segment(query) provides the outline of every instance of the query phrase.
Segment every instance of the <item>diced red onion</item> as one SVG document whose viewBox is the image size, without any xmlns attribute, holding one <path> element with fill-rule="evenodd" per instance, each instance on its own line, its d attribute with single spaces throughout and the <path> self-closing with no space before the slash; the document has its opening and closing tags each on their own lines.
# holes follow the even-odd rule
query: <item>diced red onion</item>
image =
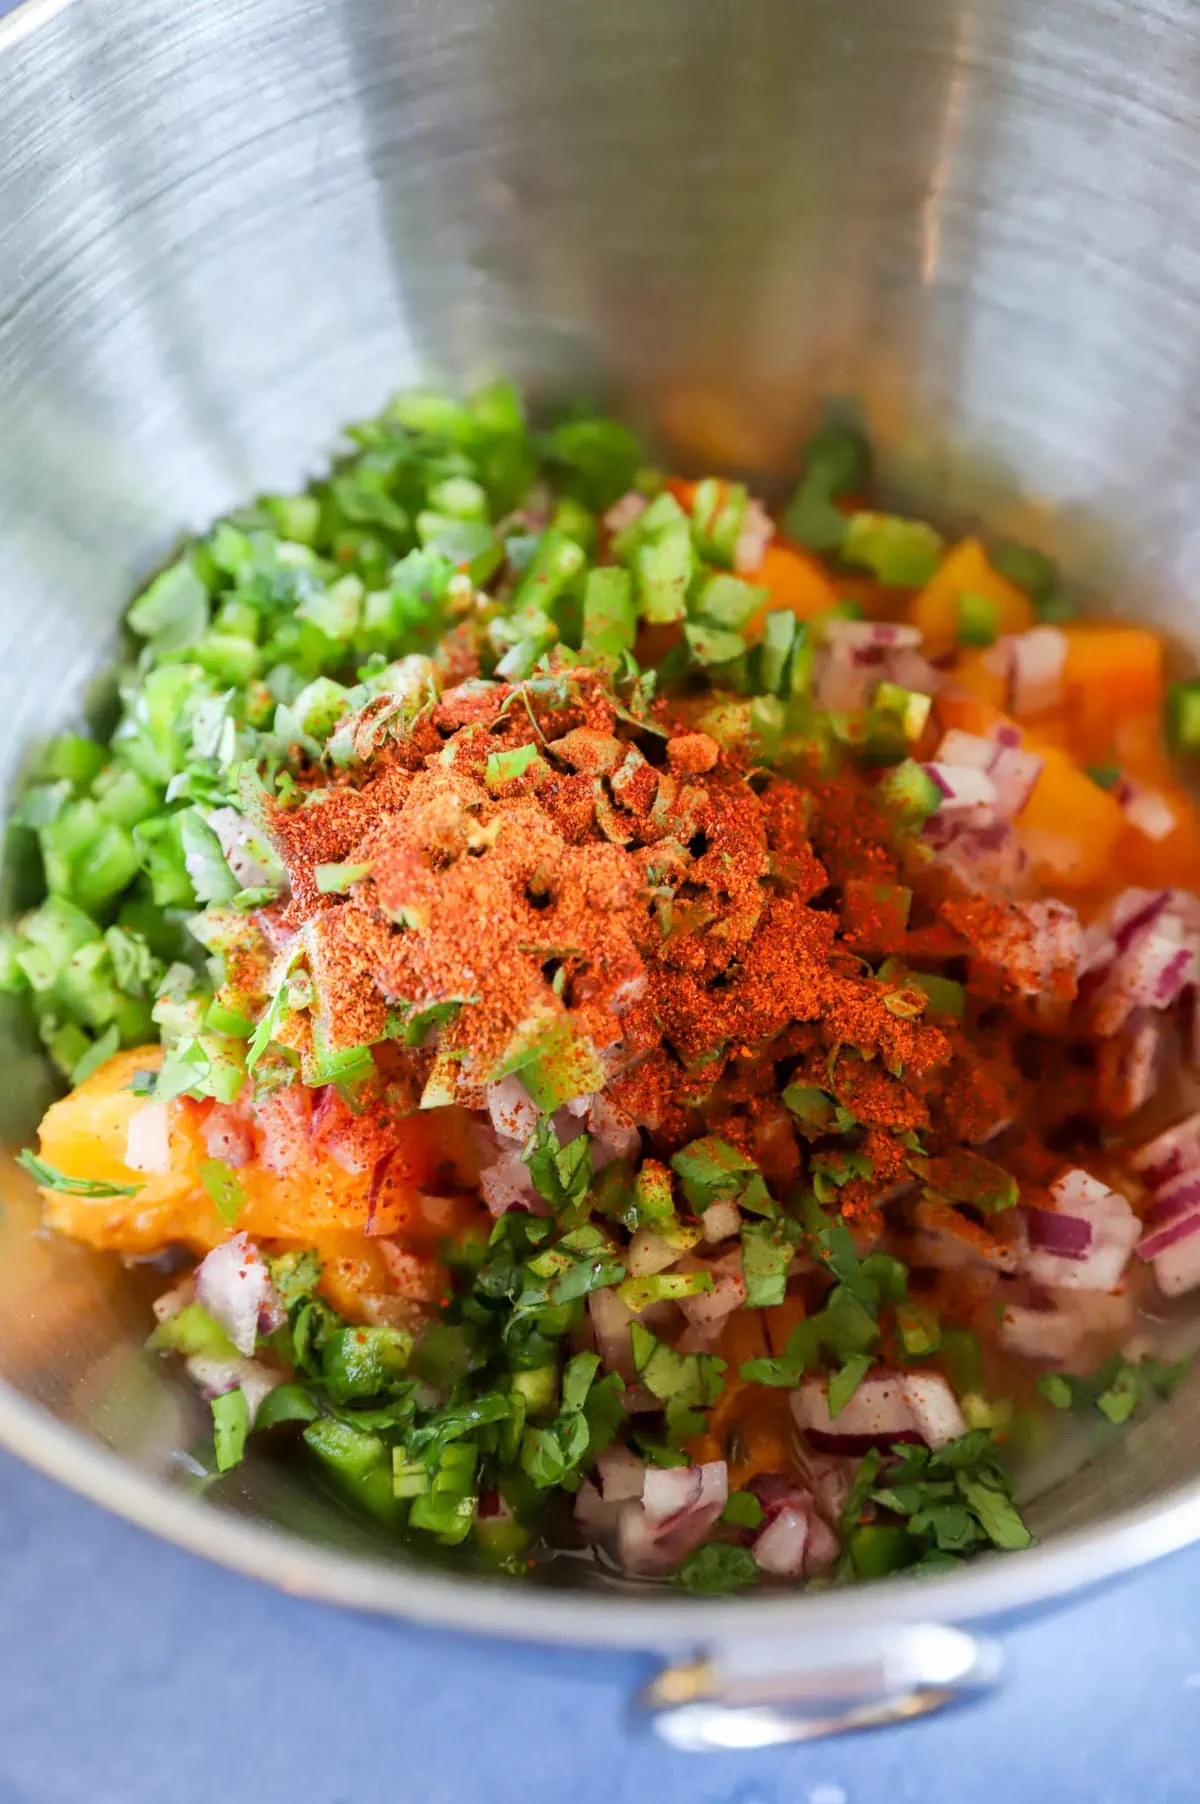
<svg viewBox="0 0 1200 1804">
<path fill-rule="evenodd" d="M 1161 1227 L 1200 1207 L 1200 1168 L 1192 1167 L 1169 1180 L 1156 1191 L 1144 1214 L 1144 1222 L 1147 1227 Z"/>
<path fill-rule="evenodd" d="M 814 1513 L 809 1517 L 807 1542 L 805 1554 L 805 1576 L 813 1579 L 834 1567 L 841 1553 L 841 1544 L 838 1536 L 830 1525 L 821 1515 Z"/>
<path fill-rule="evenodd" d="M 1163 932 L 1150 930 L 1141 932 L 1111 965 L 1092 1002 L 1091 1021 L 1094 1033 L 1106 1039 L 1120 1030 L 1136 1008 L 1165 1009 L 1175 1002 L 1196 973 L 1196 959 L 1192 948 Z"/>
<path fill-rule="evenodd" d="M 658 1235 L 648 1225 L 637 1229 L 630 1243 L 625 1260 L 628 1277 L 637 1278 L 653 1276 L 666 1270 L 677 1263 L 681 1257 L 680 1250 Z"/>
<path fill-rule="evenodd" d="M 938 764 L 966 768 L 974 768 L 986 772 L 990 771 L 996 755 L 997 748 L 991 739 L 954 728 L 944 733 L 934 753 L 934 759 Z"/>
<path fill-rule="evenodd" d="M 1073 1357 L 1079 1348 L 1081 1337 L 1080 1326 L 1068 1316 L 1053 1308 L 1038 1309 L 1012 1303 L 1005 1310 L 998 1333 L 998 1343 L 1005 1352 L 1034 1361 L 1058 1365 Z"/>
<path fill-rule="evenodd" d="M 445 1270 L 435 1255 L 419 1253 L 397 1240 L 385 1236 L 376 1241 L 382 1254 L 396 1293 L 409 1301 L 427 1304 L 439 1303 L 446 1296 L 447 1287 Z"/>
<path fill-rule="evenodd" d="M 171 1163 L 168 1104 L 160 1102 L 147 1102 L 133 1112 L 129 1119 L 124 1162 L 130 1169 L 148 1174 L 162 1174 L 169 1171 Z"/>
<path fill-rule="evenodd" d="M 230 1105 L 215 1103 L 204 1118 L 201 1131 L 208 1157 L 222 1161 L 232 1169 L 240 1169 L 251 1161 L 254 1155 L 254 1139 L 250 1123 Z"/>
<path fill-rule="evenodd" d="M 706 1266 L 713 1276 L 713 1290 L 680 1299 L 680 1307 L 690 1324 L 705 1332 L 711 1332 L 744 1304 L 747 1294 L 739 1249 Z"/>
<path fill-rule="evenodd" d="M 656 1530 L 665 1528 L 684 1512 L 692 1508 L 700 1501 L 702 1484 L 700 1468 L 683 1466 L 668 1468 L 648 1466 L 644 1474 L 642 1496 L 648 1522 Z"/>
<path fill-rule="evenodd" d="M 1044 767 L 1044 759 L 1033 752 L 1002 747 L 989 772 L 997 795 L 996 807 L 1006 819 L 1016 818 L 1027 805 Z"/>
<path fill-rule="evenodd" d="M 590 1292 L 588 1299 L 588 1311 L 601 1361 L 607 1371 L 617 1371 L 628 1383 L 633 1381 L 634 1371 L 630 1330 L 633 1314 L 611 1285 Z"/>
<path fill-rule="evenodd" d="M 1170 889 L 1148 890 L 1131 886 L 1120 893 L 1109 909 L 1108 928 L 1116 942 L 1118 951 L 1125 951 L 1138 935 L 1152 928 L 1160 918 L 1171 910 L 1175 892 Z"/>
<path fill-rule="evenodd" d="M 1119 784 L 1115 793 L 1124 814 L 1131 826 L 1154 842 L 1161 842 L 1173 832 L 1177 824 L 1175 813 L 1161 793 L 1125 779 Z"/>
<path fill-rule="evenodd" d="M 1047 991 L 1070 999 L 1075 994 L 1083 941 L 1082 929 L 1074 909 L 1054 898 L 1030 902 L 1014 902 L 989 910 L 983 923 L 969 920 L 964 927 L 980 960 L 1003 972 L 1022 997 L 1042 997 Z"/>
<path fill-rule="evenodd" d="M 486 1086 L 484 1093 L 485 1102 L 494 1132 L 501 1138 L 524 1146 L 536 1131 L 539 1119 L 539 1112 L 518 1075 L 511 1075 Z"/>
<path fill-rule="evenodd" d="M 1200 1286 L 1200 1234 L 1193 1232 L 1180 1238 L 1153 1259 L 1153 1269 L 1158 1287 L 1165 1296 L 1184 1295 Z M 1193 1218 L 1193 1227 L 1200 1227 L 1200 1218 Z"/>
<path fill-rule="evenodd" d="M 919 1219 L 911 1240 L 908 1261 L 913 1266 L 943 1271 L 1010 1272 L 1016 1270 L 1026 1250 L 1024 1242 L 1011 1229 L 1003 1240 L 993 1233 L 985 1240 L 982 1236 L 965 1239 L 932 1219 Z"/>
<path fill-rule="evenodd" d="M 270 854 L 261 836 L 249 821 L 231 806 L 211 810 L 205 818 L 220 842 L 222 852 L 233 875 L 242 888 L 273 888 L 277 882 L 277 870 L 265 861 Z"/>
<path fill-rule="evenodd" d="M 1065 1258 L 1084 1258 L 1091 1244 L 1093 1231 L 1090 1221 L 1064 1213 L 1031 1208 L 1025 1211 L 1031 1245 Z"/>
<path fill-rule="evenodd" d="M 569 1104 L 562 1104 L 551 1117 L 551 1123 L 560 1146 L 568 1146 L 586 1132 L 585 1122 L 582 1117 L 590 1105 L 590 1097 L 579 1099 L 585 1106 L 583 1111 L 576 1110 Z"/>
<path fill-rule="evenodd" d="M 395 1156 L 394 1149 L 390 1149 L 373 1165 L 368 1191 L 366 1220 L 364 1230 L 365 1234 L 374 1236 L 378 1233 L 377 1222 L 377 1214 L 380 1201 L 383 1196 L 389 1170 Z"/>
<path fill-rule="evenodd" d="M 886 661 L 887 677 L 893 684 L 910 692 L 932 696 L 938 692 L 942 681 L 941 674 L 930 661 L 918 652 L 904 647 L 889 651 Z"/>
<path fill-rule="evenodd" d="M 1083 1254 L 1056 1252 L 1045 1246 L 1032 1246 L 1024 1262 L 1025 1274 L 1048 1287 L 1111 1290 L 1118 1285 L 1141 1228 L 1126 1199 L 1084 1171 L 1076 1167 L 1064 1174 L 1050 1189 L 1061 1215 L 1079 1217 L 1091 1230 L 1091 1239 Z"/>
<path fill-rule="evenodd" d="M 283 1373 L 251 1358 L 220 1360 L 194 1356 L 186 1360 L 186 1369 L 190 1378 L 207 1398 L 211 1399 L 240 1388 L 246 1396 L 250 1424 L 252 1428 L 263 1399 L 283 1381 Z"/>
<path fill-rule="evenodd" d="M 657 1526 L 643 1502 L 629 1501 L 621 1506 L 618 1528 L 619 1557 L 626 1570 L 632 1573 L 659 1574 L 672 1570 L 705 1539 L 719 1517 L 728 1499 L 727 1467 L 724 1461 L 706 1463 L 691 1470 L 699 1480 L 695 1501 Z"/>
<path fill-rule="evenodd" d="M 1049 626 L 1037 626 L 1023 633 L 1011 636 L 1006 641 L 1010 657 L 1011 710 L 1019 718 L 1055 708 L 1061 699 L 1064 669 L 1068 645 L 1066 637 L 1059 629 Z"/>
<path fill-rule="evenodd" d="M 760 569 L 766 550 L 776 531 L 775 524 L 760 501 L 752 496 L 746 505 L 734 551 L 734 570 L 741 575 L 752 575 Z"/>
<path fill-rule="evenodd" d="M 1149 1101 L 1157 1089 L 1162 1057 L 1165 1016 L 1146 1010 L 1136 1010 L 1118 1035 L 1097 1042 L 1097 1100 L 1100 1111 L 1112 1119 L 1123 1119 L 1135 1113 Z"/>
<path fill-rule="evenodd" d="M 935 1373 L 908 1373 L 903 1380 L 903 1394 L 916 1430 L 929 1447 L 937 1449 L 966 1432 L 966 1423 L 953 1392 L 945 1378 Z"/>
<path fill-rule="evenodd" d="M 640 1152 L 641 1142 L 639 1129 L 633 1117 L 613 1103 L 601 1092 L 592 1097 L 587 1119 L 588 1129 L 592 1136 L 591 1153 L 593 1171 L 600 1171 L 615 1160 L 633 1158 Z"/>
<path fill-rule="evenodd" d="M 827 1570 L 840 1556 L 840 1540 L 830 1525 L 839 1523 L 857 1467 L 856 1459 L 815 1453 L 808 1441 L 799 1442 L 794 1452 L 797 1464 L 804 1477 L 803 1485 L 785 1473 L 762 1473 L 751 1479 L 748 1488 L 764 1507 L 763 1533 L 787 1510 L 806 1517 L 807 1530 L 803 1561 L 803 1576 L 812 1578 Z"/>
<path fill-rule="evenodd" d="M 888 1375 L 865 1378 L 836 1418 L 830 1418 L 825 1380 L 808 1379 L 790 1396 L 791 1408 L 798 1425 L 818 1448 L 844 1452 L 860 1445 L 887 1445 L 894 1441 L 934 1438 L 926 1443 L 936 1447 L 966 1428 L 947 1382 L 935 1374 L 916 1376 Z M 949 1432 L 954 1421 L 962 1425 Z"/>
<path fill-rule="evenodd" d="M 1148 1263 L 1154 1260 L 1181 1241 L 1187 1240 L 1200 1229 L 1200 1206 L 1182 1210 L 1169 1220 L 1158 1224 L 1143 1236 L 1137 1244 L 1136 1251 L 1139 1258 Z"/>
<path fill-rule="evenodd" d="M 1049 1188 L 1049 1193 L 1059 1208 L 1065 1211 L 1093 1208 L 1102 1204 L 1107 1196 L 1111 1194 L 1111 1188 L 1082 1168 L 1072 1167 L 1058 1177 Z"/>
<path fill-rule="evenodd" d="M 606 512 L 603 517 L 603 523 L 610 534 L 616 534 L 639 518 L 648 504 L 646 496 L 635 490 L 630 490 L 620 497 Z"/>
<path fill-rule="evenodd" d="M 648 1467 L 628 1447 L 616 1442 L 596 1456 L 595 1482 L 600 1495 L 607 1504 L 642 1498 Z"/>
<path fill-rule="evenodd" d="M 853 712 L 866 706 L 868 688 L 878 673 L 855 664 L 851 651 L 835 646 L 818 653 L 814 671 L 814 685 L 817 701 L 823 710 L 834 713 Z"/>
<path fill-rule="evenodd" d="M 506 1153 L 481 1170 L 479 1176 L 479 1187 L 489 1211 L 498 1218 L 513 1208 L 539 1214 L 546 1213 L 546 1205 L 534 1186 L 529 1169 L 517 1151 Z"/>
<path fill-rule="evenodd" d="M 279 1320 L 280 1306 L 267 1267 L 256 1246 L 245 1232 L 240 1232 L 211 1251 L 199 1264 L 195 1272 L 197 1301 L 222 1326 L 239 1353 L 248 1356 L 254 1352 L 261 1320 Z"/>
<path fill-rule="evenodd" d="M 357 1176 L 376 1168 L 384 1154 L 395 1149 L 386 1145 L 386 1117 L 367 1110 L 355 1114 L 336 1085 L 331 1084 L 314 1091 L 314 1106 L 310 1129 L 312 1144 L 322 1157 L 330 1159 L 348 1174 Z"/>
<path fill-rule="evenodd" d="M 259 1142 L 259 1156 L 263 1164 L 277 1175 L 289 1175 L 312 1162 L 312 1091 L 300 1082 L 285 1085 L 255 1102 L 254 1113 Z"/>
<path fill-rule="evenodd" d="M 739 1234 L 741 1226 L 741 1213 L 735 1200 L 721 1199 L 708 1207 L 700 1218 L 705 1241 L 716 1244 Z"/>
<path fill-rule="evenodd" d="M 951 817 L 952 829 L 938 853 L 938 863 L 951 872 L 967 893 L 1008 897 L 1022 885 L 1028 865 L 1028 854 L 1009 823 L 996 820 L 979 828 L 969 826 L 972 810 Z M 926 825 L 924 836 L 927 842 L 933 838 L 933 827 L 940 817 L 936 813 Z M 979 815 L 986 817 L 990 811 L 979 809 Z"/>
<path fill-rule="evenodd" d="M 810 1500 L 809 1487 L 799 1485 L 796 1479 L 789 1474 L 777 1471 L 759 1473 L 750 1479 L 746 1488 L 754 1495 L 763 1507 L 765 1521 L 770 1521 L 784 1507 L 807 1507 Z M 807 1458 L 812 1463 L 825 1457 L 824 1456 L 808 1454 Z M 830 1459 L 824 1462 L 831 1465 L 838 1463 Z"/>
<path fill-rule="evenodd" d="M 968 766 L 954 766 L 931 762 L 922 767 L 941 792 L 942 798 L 940 812 L 979 807 L 994 807 L 997 800 L 996 787 L 987 773 Z"/>
<path fill-rule="evenodd" d="M 1149 1188 L 1157 1188 L 1193 1165 L 1200 1165 L 1200 1112 L 1196 1112 L 1142 1145 L 1130 1159 L 1131 1169 L 1138 1173 Z"/>
<path fill-rule="evenodd" d="M 189 1272 L 155 1299 L 152 1306 L 156 1321 L 161 1322 L 167 1320 L 195 1300 L 195 1286 L 193 1274 Z"/>
<path fill-rule="evenodd" d="M 921 630 L 914 626 L 834 617 L 823 623 L 824 636 L 830 645 L 851 650 L 865 649 L 882 650 L 898 649 L 916 650 L 921 645 Z"/>
<path fill-rule="evenodd" d="M 773 1576 L 799 1579 L 804 1573 L 810 1518 L 805 1511 L 791 1507 L 782 1508 L 758 1535 L 752 1546 L 753 1557 L 761 1570 Z"/>
</svg>

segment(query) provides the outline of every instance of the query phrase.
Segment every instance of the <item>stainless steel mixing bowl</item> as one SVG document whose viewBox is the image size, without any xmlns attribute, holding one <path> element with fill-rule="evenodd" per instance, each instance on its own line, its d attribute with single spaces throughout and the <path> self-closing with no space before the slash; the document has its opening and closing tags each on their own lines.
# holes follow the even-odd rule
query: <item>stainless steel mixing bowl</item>
<svg viewBox="0 0 1200 1804">
<path fill-rule="evenodd" d="M 121 604 L 182 534 L 259 489 L 299 482 L 323 457 L 340 424 L 423 373 L 457 382 L 512 371 L 536 400 L 589 390 L 644 424 L 673 456 L 782 474 L 821 401 L 861 407 L 893 492 L 956 524 L 981 516 L 1063 554 L 1076 576 L 1187 639 L 1200 586 L 1200 403 L 1193 385 L 1200 329 L 1200 14 L 1190 0 L 445 0 L 33 0 L 0 27 L 0 777 L 10 797 L 28 744 L 77 713 L 110 652 Z M 972 1626 L 1115 1574 L 1200 1535 L 1200 1395 L 1196 1387 L 1034 1508 L 1041 1548 L 936 1581 L 708 1604 L 646 1591 L 605 1593 L 576 1562 L 538 1589 L 471 1581 L 409 1561 L 329 1505 L 301 1476 L 262 1461 L 207 1489 L 175 1452 L 189 1440 L 191 1401 L 142 1353 L 146 1277 L 33 1235 L 30 1200 L 11 1173 L 0 1260 L 0 1441 L 64 1481 L 181 1544 L 301 1593 L 483 1630 L 711 1655 L 670 1669 L 653 1694 L 663 1730 L 684 1745 L 749 1745 L 927 1708 L 987 1679 L 995 1664 Z M 45 1077 L 15 1018 L 4 1017 L 4 1128 L 11 1139 L 32 1129 Z"/>
</svg>

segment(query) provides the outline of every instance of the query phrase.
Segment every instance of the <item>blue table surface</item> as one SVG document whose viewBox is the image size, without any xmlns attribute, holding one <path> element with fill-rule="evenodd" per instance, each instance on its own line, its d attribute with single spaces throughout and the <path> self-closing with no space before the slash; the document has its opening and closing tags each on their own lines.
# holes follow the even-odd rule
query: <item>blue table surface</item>
<svg viewBox="0 0 1200 1804">
<path fill-rule="evenodd" d="M 630 1700 L 655 1663 L 644 1656 L 509 1645 L 348 1615 L 277 1594 L 160 1544 L 0 1454 L 0 1804 L 461 1804 L 813 1804 L 955 1804 L 1025 1797 L 1065 1804 L 1123 1804 L 1127 1800 L 1193 1804 L 1200 1792 L 1200 1548 L 1161 1563 L 1132 1580 L 1010 1634 L 1004 1688 L 974 1709 L 840 1742 L 750 1755 L 682 1755 L 665 1749 L 630 1718 Z"/>
</svg>

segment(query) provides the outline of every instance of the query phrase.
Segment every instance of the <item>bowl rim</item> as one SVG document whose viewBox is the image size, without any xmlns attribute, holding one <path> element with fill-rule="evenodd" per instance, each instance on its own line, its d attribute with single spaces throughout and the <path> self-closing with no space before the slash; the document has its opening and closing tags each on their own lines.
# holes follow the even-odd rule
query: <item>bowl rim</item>
<svg viewBox="0 0 1200 1804">
<path fill-rule="evenodd" d="M 5 1382 L 0 1382 L 0 1445 L 48 1477 L 178 1548 L 295 1596 L 369 1614 L 492 1636 L 552 1643 L 670 1651 L 756 1640 L 804 1640 L 866 1633 L 898 1624 L 995 1621 L 1121 1575 L 1200 1540 L 1200 1478 L 1174 1488 L 1156 1502 L 1120 1512 L 1100 1525 L 1069 1531 L 1023 1553 L 986 1556 L 958 1572 L 813 1593 L 704 1601 L 653 1591 L 643 1598 L 566 1589 L 552 1590 L 422 1569 L 417 1563 L 329 1549 L 287 1531 L 226 1514 L 132 1467 L 119 1455 L 46 1412 Z"/>
</svg>

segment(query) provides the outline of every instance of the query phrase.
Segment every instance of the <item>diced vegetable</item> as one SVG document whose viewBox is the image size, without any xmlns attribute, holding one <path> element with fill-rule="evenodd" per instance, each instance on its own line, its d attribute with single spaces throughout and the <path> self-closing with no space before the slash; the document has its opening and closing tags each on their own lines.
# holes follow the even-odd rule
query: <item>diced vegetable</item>
<svg viewBox="0 0 1200 1804">
<path fill-rule="evenodd" d="M 1023 632 L 1035 623 L 1034 609 L 1028 597 L 991 567 L 980 541 L 968 537 L 948 552 L 912 602 L 910 618 L 921 630 L 927 655 L 935 656 L 952 648 L 958 636 L 961 597 L 971 595 L 975 609 L 987 603 L 997 636 Z"/>
</svg>

